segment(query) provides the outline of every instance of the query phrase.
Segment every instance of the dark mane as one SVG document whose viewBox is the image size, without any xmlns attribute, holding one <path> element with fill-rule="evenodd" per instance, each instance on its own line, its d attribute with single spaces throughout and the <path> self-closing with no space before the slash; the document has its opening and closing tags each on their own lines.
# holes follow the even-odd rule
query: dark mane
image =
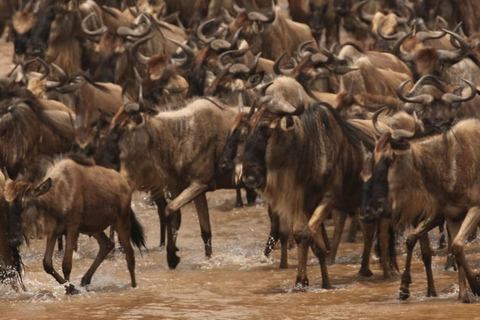
<svg viewBox="0 0 480 320">
<path fill-rule="evenodd" d="M 373 139 L 367 134 L 360 129 L 351 124 L 346 120 L 340 116 L 338 112 L 332 106 L 327 103 L 321 102 L 314 104 L 311 109 L 314 111 L 319 112 L 322 118 L 326 131 L 330 138 L 335 139 L 333 130 L 328 116 L 326 112 L 322 107 L 326 108 L 328 112 L 332 114 L 335 120 L 340 127 L 342 131 L 351 145 L 357 148 L 361 148 L 361 142 L 369 150 L 373 150 L 375 146 Z"/>
<path fill-rule="evenodd" d="M 72 160 L 76 163 L 83 166 L 91 167 L 97 165 L 92 157 L 88 157 L 82 154 L 78 153 L 71 152 L 69 153 L 64 157 Z"/>
</svg>

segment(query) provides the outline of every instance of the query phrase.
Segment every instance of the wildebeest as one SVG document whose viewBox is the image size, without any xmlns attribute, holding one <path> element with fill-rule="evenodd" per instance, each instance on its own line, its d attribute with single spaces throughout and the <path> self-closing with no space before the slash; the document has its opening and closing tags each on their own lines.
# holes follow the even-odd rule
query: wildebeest
<svg viewBox="0 0 480 320">
<path fill-rule="evenodd" d="M 362 162 L 360 147 L 361 141 L 373 149 L 373 137 L 371 133 L 365 132 L 342 119 L 331 106 L 319 102 L 306 110 L 301 102 L 297 109 L 283 100 L 274 99 L 267 105 L 262 107 L 252 118 L 252 130 L 246 140 L 243 164 L 243 180 L 245 184 L 258 190 L 282 219 L 294 225 L 294 236 L 298 246 L 299 265 L 296 282 L 296 287 L 300 289 L 308 285 L 306 266 L 309 245 L 311 245 L 320 262 L 323 282 L 322 287 L 329 288 L 330 284 L 326 263 L 326 246 L 321 232 L 315 232 L 331 209 L 346 211 L 355 211 L 359 204 L 361 187 L 360 174 Z M 308 222 L 312 215 L 317 217 L 314 232 L 308 232 Z"/>
<path fill-rule="evenodd" d="M 8 243 L 7 235 L 8 231 L 8 213 L 9 207 L 5 199 L 4 192 L 5 184 L 6 180 L 4 175 L 0 172 L 0 280 L 5 284 L 11 284 L 16 290 L 19 287 L 25 290 L 22 279 L 23 266 L 18 246 L 13 246 Z"/>
<path fill-rule="evenodd" d="M 93 275 L 98 267 L 112 249 L 113 245 L 103 231 L 113 223 L 120 242 L 125 252 L 132 287 L 136 287 L 135 272 L 135 259 L 130 240 L 139 248 L 145 246 L 145 242 L 142 228 L 136 219 L 130 206 L 132 192 L 130 186 L 116 171 L 97 166 L 86 158 L 72 155 L 68 157 L 55 159 L 46 164 L 42 164 L 38 174 L 25 180 L 20 179 L 7 181 L 5 189 L 5 197 L 10 206 L 8 239 L 10 244 L 17 246 L 21 244 L 24 237 L 27 239 L 44 235 L 47 237 L 46 250 L 43 262 L 45 271 L 50 274 L 61 284 L 67 283 L 67 293 L 75 293 L 74 285 L 68 284 L 72 267 L 72 256 L 75 243 L 80 232 L 94 237 L 99 243 L 100 249 L 94 262 L 82 279 L 81 286 L 89 285 Z M 53 267 L 52 256 L 56 239 L 66 231 L 66 246 L 62 266 L 64 277 L 57 273 Z"/>
<path fill-rule="evenodd" d="M 163 193 L 166 187 L 171 192 L 174 198 L 165 209 L 167 217 L 174 213 L 188 203 L 194 201 L 200 221 L 206 256 L 211 256 L 211 230 L 205 192 L 223 188 L 236 188 L 232 183 L 232 172 L 219 173 L 218 165 L 224 142 L 235 115 L 236 111 L 213 99 L 205 98 L 191 101 L 182 109 L 154 114 L 143 112 L 138 104 L 129 103 L 120 109 L 113 119 L 107 139 L 116 156 L 121 173 L 131 184 L 134 190 L 151 191 L 154 198 Z M 170 268 L 175 268 L 180 259 L 176 255 L 177 250 L 174 243 L 171 227 L 167 227 L 167 260 Z"/>
<path fill-rule="evenodd" d="M 290 58 L 298 47 L 303 41 L 314 40 L 310 28 L 303 24 L 295 22 L 287 18 L 283 12 L 278 8 L 276 8 L 272 0 L 272 7 L 269 15 L 254 11 L 247 13 L 246 11 L 239 13 L 235 20 L 229 26 L 229 32 L 233 35 L 242 27 L 241 33 L 252 49 L 254 55 L 261 51 L 263 57 L 267 59 L 274 60 L 285 51 Z"/>
<path fill-rule="evenodd" d="M 64 111 L 52 110 L 46 110 L 42 103 L 29 92 L 25 89 L 8 89 L 1 92 L 0 105 L 0 163 L 1 167 L 6 169 L 10 176 L 14 178 L 26 168 L 40 155 L 46 155 L 51 156 L 71 150 L 74 134 L 70 119 L 70 113 Z"/>
<path fill-rule="evenodd" d="M 478 204 L 479 181 L 476 176 L 479 161 L 475 138 L 480 132 L 480 123 L 478 119 L 465 119 L 455 124 L 445 133 L 413 141 L 408 141 L 418 132 L 398 131 L 385 133 L 378 141 L 374 153 L 374 188 L 385 190 L 382 197 L 374 193 L 370 214 L 391 216 L 397 224 L 403 225 L 415 222 L 417 226 L 407 239 L 407 267 L 411 260 L 413 248 L 417 241 L 426 235 L 426 233 L 438 224 L 440 218 L 446 218 L 453 238 L 453 250 L 459 269 L 459 301 L 469 302 L 465 281 L 466 277 L 474 294 L 480 295 L 478 279 L 465 260 L 464 245 L 466 239 L 479 223 Z M 405 299 L 409 297 L 408 285 L 411 281 L 408 267 L 402 278 L 400 297 Z M 422 254 L 422 259 L 431 260 L 429 249 L 426 254 Z M 433 292 L 429 280 L 429 293 Z"/>
</svg>

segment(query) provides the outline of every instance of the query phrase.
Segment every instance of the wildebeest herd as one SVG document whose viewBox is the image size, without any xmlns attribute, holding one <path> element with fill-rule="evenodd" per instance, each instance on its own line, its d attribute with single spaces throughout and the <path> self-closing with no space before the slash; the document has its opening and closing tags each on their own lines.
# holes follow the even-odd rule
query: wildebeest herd
<svg viewBox="0 0 480 320">
<path fill-rule="evenodd" d="M 374 241 L 385 278 L 398 273 L 395 249 L 396 235 L 411 227 L 406 239 L 407 257 L 400 288 L 400 299 L 408 299 L 413 247 L 419 240 L 428 282 L 427 296 L 436 296 L 428 231 L 445 225 L 448 232 L 448 266 L 458 269 L 459 301 L 469 302 L 466 279 L 473 294 L 480 295 L 480 281 L 466 260 L 464 244 L 480 223 L 480 179 L 476 178 L 480 163 L 476 134 L 480 134 L 480 97 L 476 96 L 480 80 L 480 4 L 475 0 L 363 0 L 175 0 L 0 0 L 0 33 L 14 43 L 14 67 L 6 78 L 0 78 L 0 165 L 1 169 L 0 248 L 4 280 L 23 290 L 20 245 L 34 238 L 46 237 L 44 269 L 71 293 L 79 291 L 70 282 L 73 252 L 80 232 L 95 237 L 101 249 L 80 284 L 89 285 L 97 268 L 114 247 L 113 230 L 108 238 L 104 231 L 109 227 L 115 231 L 125 254 L 133 288 L 136 284 L 134 246 L 145 247 L 143 229 L 131 207 L 132 191 L 148 191 L 158 208 L 161 247 L 165 244 L 169 269 L 180 264 L 176 239 L 181 223 L 181 208 L 194 201 L 207 258 L 214 254 L 206 192 L 222 189 L 237 189 L 237 205 L 243 205 L 240 189 L 245 187 L 249 204 L 255 202 L 258 192 L 266 201 L 272 229 L 263 253 L 268 256 L 279 239 L 281 247 L 280 268 L 287 268 L 287 244 L 291 235 L 297 244 L 298 264 L 294 290 L 303 291 L 308 284 L 307 259 L 310 248 L 319 260 L 323 288 L 332 288 L 327 265 L 334 262 L 347 216 L 358 219 L 365 240 L 359 276 L 372 276 L 369 264 Z M 56 242 L 65 241 L 61 276 L 51 262 Z M 333 237 L 328 235 L 323 222 L 332 215 L 336 218 Z"/>
</svg>

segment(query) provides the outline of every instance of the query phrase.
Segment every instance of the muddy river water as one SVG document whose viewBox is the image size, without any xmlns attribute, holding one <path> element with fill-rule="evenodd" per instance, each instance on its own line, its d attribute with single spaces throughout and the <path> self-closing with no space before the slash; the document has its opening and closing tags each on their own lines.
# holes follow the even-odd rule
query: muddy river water
<svg viewBox="0 0 480 320">
<path fill-rule="evenodd" d="M 458 289 L 456 272 L 444 270 L 445 250 L 436 251 L 433 261 L 434 275 L 438 297 L 426 298 L 426 279 L 418 248 L 416 249 L 412 272 L 411 298 L 405 302 L 398 299 L 399 276 L 384 280 L 377 261 L 372 260 L 373 278 L 364 278 L 357 276 L 360 264 L 362 244 L 360 232 L 356 243 L 341 243 L 337 257 L 337 263 L 329 268 L 333 290 L 322 290 L 319 264 L 311 253 L 308 267 L 310 286 L 306 292 L 298 293 L 290 292 L 295 280 L 297 260 L 296 249 L 289 250 L 289 269 L 278 270 L 280 251 L 274 250 L 271 258 L 265 258 L 262 254 L 269 230 L 269 221 L 265 204 L 258 200 L 256 205 L 235 209 L 235 193 L 231 191 L 218 191 L 208 194 L 213 235 L 213 257 L 209 260 L 205 259 L 197 217 L 193 205 L 188 205 L 183 211 L 182 226 L 177 239 L 181 261 L 176 270 L 168 270 L 164 249 L 159 248 L 159 224 L 155 206 L 150 205 L 148 195 L 137 193 L 134 197 L 134 210 L 146 231 L 148 252 L 136 252 L 136 272 L 138 287 L 132 290 L 124 256 L 118 251 L 107 258 L 97 271 L 88 290 L 83 289 L 80 295 L 66 296 L 64 288 L 43 271 L 42 261 L 45 245 L 44 240 L 35 240 L 20 250 L 25 266 L 25 284 L 28 292 L 16 292 L 8 287 L 0 286 L 0 319 L 409 319 L 480 319 L 479 301 L 470 293 L 472 304 L 466 305 L 457 302 Z M 98 249 L 96 241 L 85 236 L 80 236 L 78 250 L 73 257 L 72 284 L 79 285 L 82 275 L 92 263 Z M 11 44 L 0 41 L 0 77 L 11 69 Z M 475 242 L 468 247 L 468 258 L 474 267 L 479 268 L 480 246 Z M 398 247 L 400 268 L 405 260 L 403 241 Z M 60 271 L 62 254 L 54 253 L 54 266 Z M 333 230 L 330 221 L 327 230 L 331 237 Z"/>
</svg>

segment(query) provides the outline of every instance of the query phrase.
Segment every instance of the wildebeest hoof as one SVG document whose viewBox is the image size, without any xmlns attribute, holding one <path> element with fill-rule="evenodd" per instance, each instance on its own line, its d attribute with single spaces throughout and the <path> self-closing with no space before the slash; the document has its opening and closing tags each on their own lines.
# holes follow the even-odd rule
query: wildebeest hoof
<svg viewBox="0 0 480 320">
<path fill-rule="evenodd" d="M 171 269 L 175 269 L 179 263 L 180 261 L 180 257 L 178 257 L 174 252 L 173 254 L 169 254 L 167 255 L 167 259 L 168 267 Z"/>
<path fill-rule="evenodd" d="M 461 301 L 463 303 L 470 303 L 470 300 L 467 293 L 466 293 L 462 296 L 461 294 L 459 297 L 459 301 Z"/>
<path fill-rule="evenodd" d="M 401 290 L 399 293 L 399 299 L 403 301 L 409 298 L 410 297 L 410 293 L 408 289 L 406 290 Z"/>
<path fill-rule="evenodd" d="M 365 277 L 369 277 L 373 276 L 373 274 L 371 270 L 369 269 L 363 270 L 361 269 L 358 273 L 359 276 Z"/>
<path fill-rule="evenodd" d="M 244 206 L 243 202 L 239 201 L 240 202 L 236 202 L 235 207 L 239 208 L 244 207 Z"/>
<path fill-rule="evenodd" d="M 435 290 L 427 292 L 427 297 L 437 297 L 437 294 Z"/>
<path fill-rule="evenodd" d="M 445 264 L 444 269 L 448 271 L 448 270 L 453 269 L 451 270 L 457 271 L 457 269 L 455 261 L 453 255 L 448 255 L 447 258 L 447 260 Z"/>
<path fill-rule="evenodd" d="M 292 292 L 296 293 L 297 292 L 306 292 L 306 289 L 307 287 L 299 283 L 297 283 L 297 285 L 296 283 L 292 289 Z"/>
<path fill-rule="evenodd" d="M 69 285 L 65 285 L 66 293 L 67 294 L 69 295 L 80 294 L 80 291 L 76 289 L 74 285 L 72 284 L 67 284 Z"/>
</svg>

